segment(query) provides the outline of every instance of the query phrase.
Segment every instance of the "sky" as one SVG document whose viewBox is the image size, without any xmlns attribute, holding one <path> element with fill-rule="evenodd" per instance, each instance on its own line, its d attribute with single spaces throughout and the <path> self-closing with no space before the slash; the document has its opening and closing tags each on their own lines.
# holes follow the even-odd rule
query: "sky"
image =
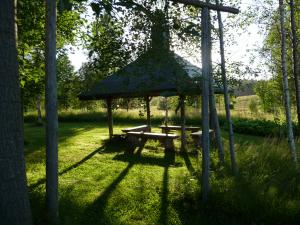
<svg viewBox="0 0 300 225">
<path fill-rule="evenodd" d="M 263 45 L 264 36 L 261 33 L 259 28 L 257 24 L 252 24 L 245 29 L 247 30 L 241 30 L 235 35 L 234 35 L 236 43 L 235 45 L 231 45 L 230 48 L 225 49 L 226 52 L 232 61 L 242 61 L 245 65 L 250 63 L 250 52 L 255 52 L 254 50 Z M 77 71 L 83 63 L 87 61 L 87 52 L 83 50 L 81 46 L 76 46 L 74 52 L 69 54 L 69 58 Z M 240 7 L 241 13 L 245 12 L 248 6 L 261 4 L 259 0 L 241 0 L 241 4 Z M 250 79 L 268 79 L 270 76 L 270 74 L 261 74 L 257 77 L 253 77 L 252 75 L 249 75 L 245 78 Z M 257 53 L 256 57 L 256 62 L 254 62 L 257 66 L 261 66 L 260 63 L 261 60 Z M 188 60 L 197 65 L 197 61 L 190 57 L 187 57 Z M 213 53 L 212 58 L 219 58 L 219 54 Z M 185 57 L 184 53 L 180 52 L 176 52 L 184 57 Z M 226 15 L 224 15 L 225 21 L 226 19 Z M 89 14 L 93 14 L 90 11 Z"/>
</svg>

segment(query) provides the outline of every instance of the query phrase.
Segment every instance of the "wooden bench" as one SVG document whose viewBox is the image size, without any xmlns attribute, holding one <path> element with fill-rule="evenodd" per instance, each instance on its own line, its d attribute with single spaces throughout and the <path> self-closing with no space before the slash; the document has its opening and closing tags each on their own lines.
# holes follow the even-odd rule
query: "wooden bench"
<svg viewBox="0 0 300 225">
<path fill-rule="evenodd" d="M 141 131 L 148 132 L 150 131 L 150 127 L 147 125 L 143 125 L 139 126 L 130 128 L 126 128 L 121 131 L 127 134 L 129 132 L 139 132 Z"/>
<path fill-rule="evenodd" d="M 179 138 L 179 136 L 174 134 L 157 133 L 145 132 L 140 131 L 142 132 L 129 131 L 131 132 L 127 132 L 126 136 L 131 143 L 135 145 L 145 144 L 145 142 L 149 139 L 154 140 L 158 140 L 165 148 L 165 150 L 172 151 L 174 151 L 174 141 L 172 140 Z"/>
<path fill-rule="evenodd" d="M 168 126 L 162 125 L 163 126 L 158 126 L 161 128 L 163 133 L 168 133 L 172 130 L 181 130 L 181 126 L 176 126 L 172 125 Z M 196 132 L 200 130 L 201 128 L 202 127 L 190 126 L 186 126 L 185 129 L 187 131 Z"/>
<path fill-rule="evenodd" d="M 192 133 L 191 134 L 192 137 L 196 146 L 199 147 L 203 146 L 202 145 L 202 130 Z M 214 132 L 215 131 L 210 129 L 209 131 L 210 139 L 211 140 L 213 140 L 215 137 Z"/>
</svg>

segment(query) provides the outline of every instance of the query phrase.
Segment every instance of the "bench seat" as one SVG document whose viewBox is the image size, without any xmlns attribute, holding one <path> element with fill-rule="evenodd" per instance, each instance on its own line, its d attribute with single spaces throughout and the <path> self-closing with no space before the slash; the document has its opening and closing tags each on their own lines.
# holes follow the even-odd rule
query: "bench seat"
<svg viewBox="0 0 300 225">
<path fill-rule="evenodd" d="M 164 146 L 166 150 L 174 150 L 174 144 L 173 140 L 179 138 L 179 136 L 174 134 L 156 133 L 147 132 L 143 132 L 129 131 L 131 132 L 127 132 L 126 136 L 131 143 L 135 144 L 139 143 L 140 145 L 141 143 L 143 144 L 148 140 L 157 140 L 161 142 Z"/>
<path fill-rule="evenodd" d="M 192 139 L 193 137 L 194 142 L 197 147 L 202 146 L 202 130 L 192 133 L 191 132 Z M 210 138 L 211 140 L 214 139 L 215 135 L 214 134 L 214 130 L 210 129 L 209 132 Z"/>
<path fill-rule="evenodd" d="M 122 129 L 122 132 L 126 133 L 131 132 L 147 131 L 150 131 L 150 127 L 147 125 L 140 125 L 142 126 L 137 126 L 135 127 Z"/>
<path fill-rule="evenodd" d="M 169 125 L 171 126 L 162 125 L 160 126 L 159 126 L 162 130 L 162 132 L 167 133 L 171 130 L 181 130 L 181 126 Z M 186 126 L 185 129 L 187 131 L 196 132 L 200 130 L 201 128 L 202 127 L 192 126 Z"/>
</svg>

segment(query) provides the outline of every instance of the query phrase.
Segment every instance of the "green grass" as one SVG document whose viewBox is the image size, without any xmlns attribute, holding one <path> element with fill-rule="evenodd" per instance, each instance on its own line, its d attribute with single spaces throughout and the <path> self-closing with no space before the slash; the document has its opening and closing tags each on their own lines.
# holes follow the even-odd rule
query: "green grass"
<svg viewBox="0 0 300 225">
<path fill-rule="evenodd" d="M 183 155 L 177 154 L 165 154 L 162 147 L 158 143 L 149 142 L 139 155 L 136 151 L 134 155 L 125 154 L 128 145 L 120 139 L 107 143 L 108 133 L 104 122 L 96 123 L 60 123 L 59 128 L 59 182 L 60 220 L 62 225 L 85 225 L 105 224 L 109 225 L 150 224 L 180 224 L 215 225 L 228 224 L 232 225 L 269 224 L 281 224 L 298 225 L 300 220 L 300 172 L 291 161 L 285 140 L 269 139 L 244 135 L 235 135 L 237 153 L 239 165 L 239 176 L 235 177 L 230 174 L 228 149 L 226 149 L 226 163 L 225 167 L 219 167 L 216 150 L 212 151 L 211 193 L 209 202 L 203 205 L 200 200 L 200 189 L 201 183 L 198 179 L 201 173 L 201 157 L 191 153 Z M 36 126 L 32 123 L 25 123 L 25 152 L 29 190 L 35 224 L 45 224 L 45 137 L 44 128 Z M 128 123 L 122 122 L 115 124 L 115 133 L 121 133 L 121 128 L 136 125 L 134 122 Z M 228 139 L 224 133 L 224 142 L 228 147 Z M 192 152 L 194 149 L 191 144 L 188 151 Z M 177 141 L 176 148 L 180 147 Z"/>
</svg>

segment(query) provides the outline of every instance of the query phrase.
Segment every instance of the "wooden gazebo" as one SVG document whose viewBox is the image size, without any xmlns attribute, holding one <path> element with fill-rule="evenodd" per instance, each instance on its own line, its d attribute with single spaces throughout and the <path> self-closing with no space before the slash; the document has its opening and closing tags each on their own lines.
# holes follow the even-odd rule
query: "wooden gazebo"
<svg viewBox="0 0 300 225">
<path fill-rule="evenodd" d="M 112 99 L 123 98 L 144 98 L 146 102 L 147 114 L 147 124 L 150 130 L 151 126 L 150 98 L 156 96 L 180 96 L 181 112 L 181 136 L 182 146 L 185 146 L 185 106 L 184 102 L 185 96 L 200 95 L 201 93 L 202 82 L 201 69 L 171 51 L 163 51 L 159 53 L 151 49 L 136 60 L 117 72 L 107 77 L 90 89 L 81 93 L 78 98 L 81 100 L 97 100 L 101 99 L 107 102 L 109 134 L 111 139 L 113 135 Z M 221 93 L 222 88 L 215 86 L 215 92 Z"/>
</svg>

